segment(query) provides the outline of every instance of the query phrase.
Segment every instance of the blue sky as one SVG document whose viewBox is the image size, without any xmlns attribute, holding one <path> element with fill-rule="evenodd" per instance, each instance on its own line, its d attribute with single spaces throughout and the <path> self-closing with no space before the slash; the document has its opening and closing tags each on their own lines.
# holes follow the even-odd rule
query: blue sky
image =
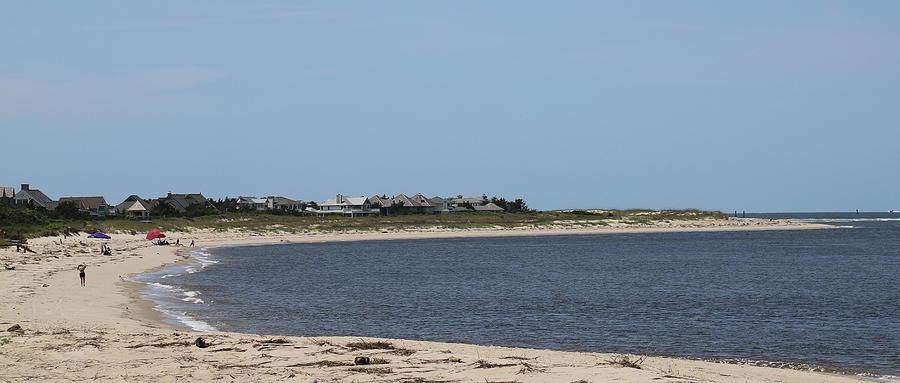
<svg viewBox="0 0 900 383">
<path fill-rule="evenodd" d="M 172 192 L 201 192 L 212 197 L 272 194 L 319 202 L 336 194 L 355 195 L 414 193 L 433 195 L 482 194 L 525 198 L 533 208 L 691 208 L 758 211 L 831 211 L 900 209 L 900 23 L 900 1 L 798 1 L 488 2 L 280 2 L 176 1 L 162 2 L 83 1 L 58 3 L 6 2 L 0 15 L 0 127 L 4 164 L 0 166 L 0 186 L 29 183 L 52 196 L 103 195 L 113 204 L 132 194 L 153 197 Z"/>
</svg>

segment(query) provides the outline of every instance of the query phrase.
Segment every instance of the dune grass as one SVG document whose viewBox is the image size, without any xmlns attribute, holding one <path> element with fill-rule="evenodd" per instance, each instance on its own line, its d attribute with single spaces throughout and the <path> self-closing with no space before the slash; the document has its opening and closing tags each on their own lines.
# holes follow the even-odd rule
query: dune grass
<svg viewBox="0 0 900 383">
<path fill-rule="evenodd" d="M 268 214 L 263 212 L 243 213 L 229 213 L 196 217 L 167 217 L 155 218 L 149 223 L 114 217 L 76 220 L 51 220 L 44 224 L 0 226 L 6 233 L 6 238 L 50 236 L 60 235 L 64 231 L 87 233 L 98 231 L 113 233 L 143 233 L 153 228 L 158 228 L 163 231 L 173 231 L 188 232 L 200 230 L 209 231 L 239 231 L 260 233 L 273 232 L 292 233 L 358 231 L 391 231 L 424 228 L 463 229 L 534 227 L 545 227 L 553 225 L 603 226 L 615 221 L 636 224 L 651 224 L 655 222 L 679 220 L 722 219 L 727 218 L 723 213 L 695 210 L 665 210 L 659 211 L 638 209 L 626 210 L 563 210 L 515 213 L 501 212 L 459 212 L 442 215 L 415 215 L 350 217 L 332 216 L 318 217 Z"/>
</svg>

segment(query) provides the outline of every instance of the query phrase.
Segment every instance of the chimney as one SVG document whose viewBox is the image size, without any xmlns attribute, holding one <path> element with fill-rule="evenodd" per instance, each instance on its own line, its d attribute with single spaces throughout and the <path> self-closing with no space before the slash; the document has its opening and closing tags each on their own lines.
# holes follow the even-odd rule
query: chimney
<svg viewBox="0 0 900 383">
<path fill-rule="evenodd" d="M 167 194 L 167 198 L 171 198 L 172 196 L 172 195 L 171 191 L 168 191 Z"/>
<path fill-rule="evenodd" d="M 30 185 L 28 184 L 21 184 L 21 190 L 31 190 L 29 189 Z"/>
<path fill-rule="evenodd" d="M 341 194 L 337 194 L 336 197 L 336 204 L 339 204 L 343 202 L 343 196 Z"/>
</svg>

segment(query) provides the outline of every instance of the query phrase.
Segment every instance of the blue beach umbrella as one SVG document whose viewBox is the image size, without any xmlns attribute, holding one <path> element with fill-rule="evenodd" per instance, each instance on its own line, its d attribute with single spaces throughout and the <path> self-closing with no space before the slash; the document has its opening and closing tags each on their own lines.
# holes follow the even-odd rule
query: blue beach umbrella
<svg viewBox="0 0 900 383">
<path fill-rule="evenodd" d="M 108 235 L 102 232 L 95 232 L 95 233 L 88 235 L 88 238 L 101 240 L 100 241 L 100 253 L 104 253 L 106 249 L 107 249 L 105 240 L 111 239 L 112 238 Z"/>
</svg>

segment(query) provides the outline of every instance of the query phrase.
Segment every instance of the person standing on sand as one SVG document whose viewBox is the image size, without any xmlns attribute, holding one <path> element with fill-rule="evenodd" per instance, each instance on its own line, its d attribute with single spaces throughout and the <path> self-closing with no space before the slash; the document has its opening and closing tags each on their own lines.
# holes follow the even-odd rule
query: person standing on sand
<svg viewBox="0 0 900 383">
<path fill-rule="evenodd" d="M 191 240 L 190 247 L 194 247 L 195 243 L 194 244 L 194 240 Z"/>
<path fill-rule="evenodd" d="M 86 286 L 85 285 L 85 270 L 87 266 L 83 264 L 79 264 L 77 268 L 79 271 L 80 282 L 82 287 Z"/>
</svg>

